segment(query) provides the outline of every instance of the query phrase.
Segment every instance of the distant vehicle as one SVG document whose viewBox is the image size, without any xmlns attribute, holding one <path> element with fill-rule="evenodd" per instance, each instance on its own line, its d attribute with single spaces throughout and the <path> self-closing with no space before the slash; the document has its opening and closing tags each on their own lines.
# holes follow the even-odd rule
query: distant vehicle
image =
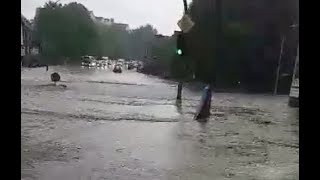
<svg viewBox="0 0 320 180">
<path fill-rule="evenodd" d="M 122 73 L 122 69 L 120 65 L 119 66 L 118 64 L 114 66 L 113 72 L 116 73 Z"/>
<path fill-rule="evenodd" d="M 133 63 L 129 63 L 128 66 L 128 70 L 131 70 L 135 68 L 135 67 Z"/>
<path fill-rule="evenodd" d="M 144 64 L 142 62 L 138 62 L 136 69 L 137 69 L 137 72 L 142 72 L 143 68 L 144 68 Z"/>
<path fill-rule="evenodd" d="M 103 60 L 102 58 L 100 59 L 92 62 L 95 62 L 97 67 L 102 67 L 106 66 L 107 62 L 106 64 L 106 60 Z"/>
<path fill-rule="evenodd" d="M 118 58 L 117 63 L 122 64 L 124 64 L 125 60 L 123 59 L 119 59 Z"/>
<path fill-rule="evenodd" d="M 103 65 L 103 64 L 102 60 L 98 60 L 97 62 L 96 60 L 96 66 L 98 67 L 102 67 Z"/>
<path fill-rule="evenodd" d="M 108 64 L 107 60 L 103 60 L 99 63 L 101 63 L 101 66 L 107 66 Z"/>
<path fill-rule="evenodd" d="M 92 60 L 90 64 L 89 63 L 89 67 L 96 67 L 98 65 L 98 61 L 96 60 Z"/>
<path fill-rule="evenodd" d="M 114 61 L 114 65 L 117 65 L 121 67 L 121 68 L 124 67 L 125 63 L 124 65 L 124 61 L 119 60 L 115 60 L 117 61 Z"/>
<path fill-rule="evenodd" d="M 95 59 L 91 56 L 82 56 L 81 58 L 82 62 L 81 65 L 84 66 L 90 66 L 91 64 Z"/>
<path fill-rule="evenodd" d="M 108 67 L 112 65 L 110 64 L 112 64 L 110 60 L 108 62 L 107 60 L 107 65 Z"/>
</svg>

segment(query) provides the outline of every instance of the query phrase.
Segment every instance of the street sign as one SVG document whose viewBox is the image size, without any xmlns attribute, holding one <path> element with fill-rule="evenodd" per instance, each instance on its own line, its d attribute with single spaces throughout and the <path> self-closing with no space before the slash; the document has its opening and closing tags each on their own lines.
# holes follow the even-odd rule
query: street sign
<svg viewBox="0 0 320 180">
<path fill-rule="evenodd" d="M 186 33 L 191 30 L 191 29 L 194 25 L 194 23 L 189 16 L 185 14 L 178 22 L 179 23 L 177 23 L 181 30 L 185 33 Z"/>
</svg>

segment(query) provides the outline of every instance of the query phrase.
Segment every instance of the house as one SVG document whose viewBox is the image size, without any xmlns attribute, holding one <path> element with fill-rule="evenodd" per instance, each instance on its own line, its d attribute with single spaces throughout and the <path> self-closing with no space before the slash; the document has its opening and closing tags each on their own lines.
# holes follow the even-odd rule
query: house
<svg viewBox="0 0 320 180">
<path fill-rule="evenodd" d="M 21 14 L 21 57 L 22 59 L 25 55 L 32 54 L 38 54 L 39 52 L 39 48 L 34 46 L 33 45 L 32 40 L 33 22 L 32 20 L 30 21 Z"/>
<path fill-rule="evenodd" d="M 23 40 L 23 26 L 21 22 L 21 56 L 22 58 L 25 54 L 25 52 Z"/>
<path fill-rule="evenodd" d="M 92 20 L 96 23 L 100 23 L 99 24 L 111 26 L 122 30 L 129 30 L 129 26 L 128 24 L 120 23 L 116 23 L 113 18 L 111 18 L 97 17 L 94 15 L 92 11 L 90 11 L 90 16 Z"/>
<path fill-rule="evenodd" d="M 32 27 L 30 22 L 21 14 L 21 57 L 25 56 L 26 54 L 30 54 L 31 50 L 31 46 L 32 38 L 31 39 L 32 33 Z"/>
<path fill-rule="evenodd" d="M 129 25 L 128 24 L 118 23 L 113 23 L 112 26 L 120 30 L 129 30 Z"/>
</svg>

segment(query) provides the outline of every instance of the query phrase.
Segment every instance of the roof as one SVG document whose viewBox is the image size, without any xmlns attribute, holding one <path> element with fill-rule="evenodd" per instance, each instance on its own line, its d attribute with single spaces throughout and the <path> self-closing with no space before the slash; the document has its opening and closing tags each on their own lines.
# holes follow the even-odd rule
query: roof
<svg viewBox="0 0 320 180">
<path fill-rule="evenodd" d="M 169 38 L 169 36 L 164 35 L 160 34 L 156 34 L 155 37 L 160 38 Z"/>
<path fill-rule="evenodd" d="M 128 24 L 120 23 L 114 23 L 117 25 L 128 26 Z"/>
<path fill-rule="evenodd" d="M 118 23 L 114 23 L 113 26 L 116 27 L 124 28 L 128 28 L 130 26 L 128 24 Z"/>
<path fill-rule="evenodd" d="M 29 20 L 21 14 L 21 21 L 22 25 L 26 27 L 30 30 L 32 29 L 32 26 Z"/>
</svg>

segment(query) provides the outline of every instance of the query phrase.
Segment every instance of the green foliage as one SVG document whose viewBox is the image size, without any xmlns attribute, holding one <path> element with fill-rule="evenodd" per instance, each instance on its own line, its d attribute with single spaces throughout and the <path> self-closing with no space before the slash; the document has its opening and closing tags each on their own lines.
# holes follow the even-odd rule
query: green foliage
<svg viewBox="0 0 320 180">
<path fill-rule="evenodd" d="M 80 56 L 89 52 L 95 41 L 98 38 L 96 30 L 87 10 L 83 5 L 76 3 L 72 3 L 62 6 L 49 1 L 44 7 L 39 10 L 35 18 L 35 33 L 34 37 L 41 47 L 41 52 L 43 56 L 56 58 L 56 60 L 61 57 L 70 57 L 71 59 L 75 59 Z M 52 62 L 55 63 L 60 63 L 58 62 Z"/>
<path fill-rule="evenodd" d="M 217 46 L 216 41 L 216 10 L 215 3 L 209 0 L 198 1 L 194 0 L 189 7 L 190 16 L 195 23 L 195 25 L 188 35 L 188 49 L 193 51 L 188 51 L 189 55 L 195 63 L 197 77 L 201 80 L 210 82 L 215 81 L 215 86 L 223 88 L 233 88 L 238 86 L 238 82 L 241 81 L 241 85 L 244 85 L 246 89 L 263 90 L 272 90 L 275 76 L 275 72 L 279 56 L 281 39 L 283 35 L 287 36 L 287 41 L 285 54 L 283 58 L 283 62 L 293 62 L 297 45 L 297 32 L 293 33 L 289 26 L 298 22 L 298 1 L 282 0 L 284 1 L 266 0 L 258 1 L 242 0 L 238 1 L 226 0 L 222 0 L 222 33 L 219 37 L 223 40 Z M 290 64 L 290 68 L 283 66 L 283 69 L 293 69 L 293 63 L 286 63 L 285 66 Z M 217 60 L 217 47 L 222 51 Z"/>
</svg>

